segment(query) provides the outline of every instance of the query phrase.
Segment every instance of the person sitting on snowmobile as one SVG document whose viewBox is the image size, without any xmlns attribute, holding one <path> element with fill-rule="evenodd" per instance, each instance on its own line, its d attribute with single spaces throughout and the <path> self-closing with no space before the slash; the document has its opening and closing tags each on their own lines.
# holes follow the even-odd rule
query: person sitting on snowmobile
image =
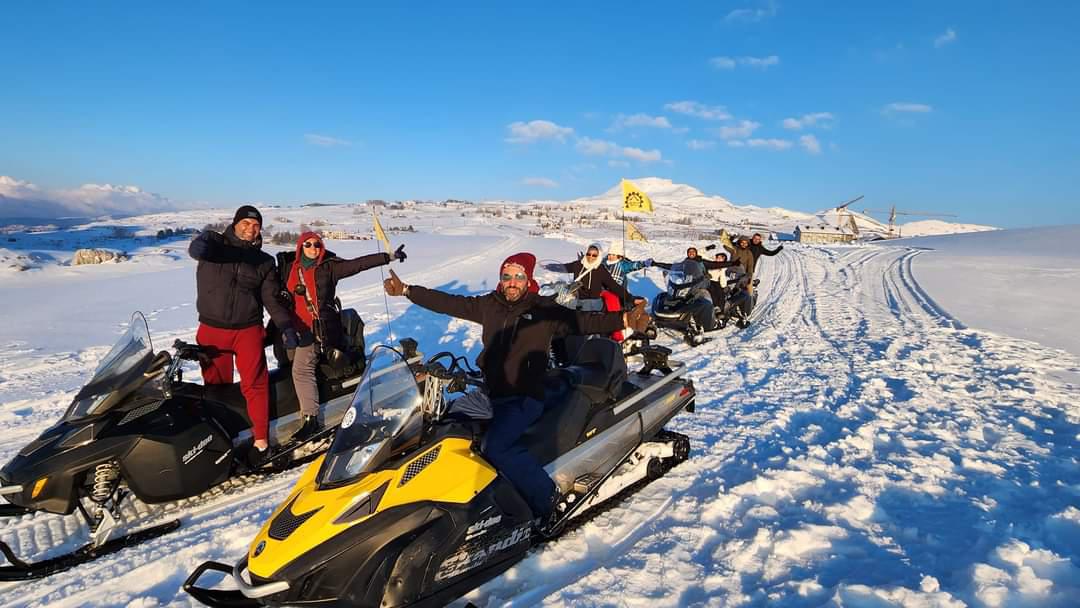
<svg viewBox="0 0 1080 608">
<path fill-rule="evenodd" d="M 305 232 L 298 238 L 295 253 L 279 253 L 279 263 L 285 275 L 285 287 L 292 316 L 292 325 L 299 334 L 298 344 L 290 353 L 292 377 L 301 412 L 302 425 L 293 437 L 299 440 L 307 439 L 320 430 L 319 413 L 319 394 L 316 371 L 321 356 L 329 357 L 336 351 L 340 354 L 343 330 L 335 296 L 337 282 L 366 270 L 388 264 L 394 259 L 404 263 L 406 256 L 403 245 L 397 249 L 392 257 L 386 253 L 377 253 L 350 259 L 344 259 L 327 250 L 320 235 L 315 232 Z"/>
<path fill-rule="evenodd" d="M 731 253 L 733 259 L 739 261 L 746 271 L 750 281 L 748 284 L 748 293 L 753 293 L 753 278 L 756 268 L 757 259 L 762 255 L 773 256 L 783 250 L 783 245 L 774 250 L 768 250 L 761 243 L 761 237 L 760 233 L 756 233 L 753 238 L 756 239 L 756 246 L 752 246 L 751 242 L 751 238 L 744 235 L 737 236 L 735 247 L 730 249 L 725 243 L 725 248 Z"/>
<path fill-rule="evenodd" d="M 489 402 L 492 417 L 483 441 L 482 452 L 495 468 L 509 479 L 527 501 L 541 528 L 551 523 L 557 495 L 556 486 L 533 456 L 517 442 L 530 425 L 543 414 L 544 380 L 552 340 L 555 336 L 605 334 L 627 327 L 643 332 L 650 320 L 642 305 L 625 312 L 587 313 L 568 309 L 537 293 L 539 288 L 532 276 L 537 261 L 531 253 L 512 254 L 500 264 L 498 289 L 480 296 L 454 295 L 416 285 L 407 285 L 391 270 L 383 286 L 390 296 L 404 296 L 414 303 L 430 310 L 481 324 L 483 349 L 476 361 L 485 379 L 486 392 L 473 396 Z"/>
<path fill-rule="evenodd" d="M 205 229 L 189 245 L 189 255 L 198 261 L 196 274 L 199 326 L 196 336 L 197 343 L 213 349 L 200 363 L 205 384 L 229 384 L 233 382 L 234 356 L 241 380 L 241 389 L 252 425 L 254 456 L 251 460 L 260 461 L 268 448 L 269 398 L 269 379 L 264 348 L 263 306 L 282 333 L 286 346 L 297 347 L 299 338 L 297 331 L 293 328 L 289 312 L 277 298 L 280 287 L 273 257 L 261 250 L 261 214 L 254 206 L 244 205 L 237 210 L 230 226 L 220 233 Z"/>
<path fill-rule="evenodd" d="M 627 279 L 627 275 L 631 272 L 650 267 L 653 261 L 651 258 L 639 261 L 630 260 L 624 257 L 624 248 L 621 241 L 613 241 L 608 249 L 606 259 L 603 263 L 604 267 L 618 284 L 625 287 Z"/>
<path fill-rule="evenodd" d="M 570 273 L 575 276 L 574 282 L 579 284 L 579 288 L 576 294 L 579 302 L 580 310 L 588 310 L 597 311 L 604 310 L 602 292 L 607 291 L 613 293 L 624 307 L 631 302 L 645 302 L 644 298 L 637 298 L 622 285 L 615 280 L 602 263 L 601 258 L 601 247 L 599 243 L 592 243 L 586 250 L 583 256 L 578 260 L 563 264 L 559 263 L 548 263 L 544 267 L 548 271 Z"/>
<path fill-rule="evenodd" d="M 727 283 L 727 268 L 739 266 L 739 262 L 734 262 L 728 261 L 728 257 L 726 253 L 718 252 L 711 263 L 706 265 L 710 282 L 709 291 L 715 305 L 722 306 L 725 298 Z M 707 260 L 702 260 L 703 264 Z"/>
</svg>

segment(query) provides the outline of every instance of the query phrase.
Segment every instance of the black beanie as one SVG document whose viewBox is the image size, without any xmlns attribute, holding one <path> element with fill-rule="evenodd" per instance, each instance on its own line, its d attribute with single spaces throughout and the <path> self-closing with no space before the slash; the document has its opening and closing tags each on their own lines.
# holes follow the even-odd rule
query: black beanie
<svg viewBox="0 0 1080 608">
<path fill-rule="evenodd" d="M 249 205 L 244 205 L 237 209 L 233 219 L 232 225 L 236 225 L 240 221 L 244 219 L 254 219 L 259 222 L 260 226 L 262 225 L 263 221 L 261 213 L 253 206 Z"/>
</svg>

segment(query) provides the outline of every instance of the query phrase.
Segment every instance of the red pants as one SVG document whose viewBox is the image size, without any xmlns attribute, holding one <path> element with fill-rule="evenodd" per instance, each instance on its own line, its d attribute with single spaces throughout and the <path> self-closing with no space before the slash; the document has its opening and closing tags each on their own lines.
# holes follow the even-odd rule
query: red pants
<svg viewBox="0 0 1080 608">
<path fill-rule="evenodd" d="M 204 384 L 229 384 L 233 382 L 234 356 L 240 375 L 241 391 L 246 401 L 248 415 L 252 423 L 252 433 L 255 440 L 268 440 L 269 399 L 268 372 L 264 348 L 264 330 L 261 324 L 241 329 L 223 329 L 200 323 L 196 337 L 197 344 L 218 348 L 218 355 L 206 362 L 201 363 Z"/>
<path fill-rule="evenodd" d="M 604 303 L 606 312 L 617 312 L 622 310 L 621 302 L 618 296 L 612 292 L 605 290 L 601 292 L 601 297 Z M 622 329 L 611 333 L 611 338 L 617 342 L 623 342 L 623 334 Z"/>
</svg>

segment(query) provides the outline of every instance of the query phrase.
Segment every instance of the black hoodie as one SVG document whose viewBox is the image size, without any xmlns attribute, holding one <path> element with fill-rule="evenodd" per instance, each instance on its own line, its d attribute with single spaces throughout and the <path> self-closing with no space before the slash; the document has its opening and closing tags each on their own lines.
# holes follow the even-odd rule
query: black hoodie
<svg viewBox="0 0 1080 608">
<path fill-rule="evenodd" d="M 193 240 L 188 253 L 198 261 L 196 277 L 197 281 L 197 309 L 200 322 L 213 327 L 228 329 L 241 329 L 262 324 L 264 305 L 278 328 L 292 327 L 289 311 L 277 299 L 280 288 L 273 257 L 261 250 L 261 236 L 254 242 L 245 241 L 237 237 L 231 225 L 222 233 L 206 230 Z"/>
<path fill-rule="evenodd" d="M 450 294 L 418 286 L 410 286 L 407 297 L 413 302 L 430 310 L 482 324 L 483 349 L 476 362 L 483 372 L 490 397 L 527 396 L 540 400 L 544 398 L 544 381 L 552 338 L 557 336 L 599 334 L 608 334 L 623 328 L 622 313 L 585 313 L 571 310 L 555 303 L 551 298 L 528 292 L 515 302 L 509 302 L 501 292 L 496 291 L 480 296 L 465 296 Z"/>
</svg>

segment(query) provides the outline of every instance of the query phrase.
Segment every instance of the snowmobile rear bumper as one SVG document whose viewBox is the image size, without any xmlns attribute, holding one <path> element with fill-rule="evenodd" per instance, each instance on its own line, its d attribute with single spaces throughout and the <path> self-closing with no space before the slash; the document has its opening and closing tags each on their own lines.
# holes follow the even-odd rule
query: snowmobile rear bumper
<svg viewBox="0 0 1080 608">
<path fill-rule="evenodd" d="M 260 599 L 289 589 L 289 582 L 279 581 L 258 585 L 252 584 L 245 579 L 243 572 L 246 568 L 246 558 L 233 567 L 214 561 L 205 562 L 196 568 L 184 583 L 183 590 L 202 603 L 213 608 L 255 608 L 263 605 Z M 240 589 L 234 590 L 224 590 L 210 589 L 196 586 L 199 579 L 208 569 L 230 575 Z"/>
</svg>

